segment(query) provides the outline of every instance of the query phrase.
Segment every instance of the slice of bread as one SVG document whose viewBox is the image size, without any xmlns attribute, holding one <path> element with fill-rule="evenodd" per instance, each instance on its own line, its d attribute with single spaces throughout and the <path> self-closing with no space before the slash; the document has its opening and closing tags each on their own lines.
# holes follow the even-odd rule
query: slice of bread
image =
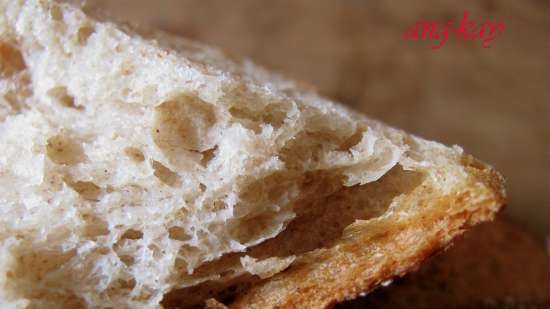
<svg viewBox="0 0 550 309">
<path fill-rule="evenodd" d="M 467 227 L 492 218 L 505 201 L 501 177 L 491 168 L 462 153 L 460 147 L 448 147 L 406 134 L 316 95 L 312 91 L 252 65 L 228 60 L 217 50 L 164 34 L 145 38 L 124 27 L 90 19 L 76 7 L 47 0 L 0 0 L 0 199 L 0 309 L 156 308 L 186 308 L 196 306 L 223 306 L 216 299 L 234 308 L 323 308 L 366 291 L 417 266 L 423 259 L 444 248 Z"/>
</svg>

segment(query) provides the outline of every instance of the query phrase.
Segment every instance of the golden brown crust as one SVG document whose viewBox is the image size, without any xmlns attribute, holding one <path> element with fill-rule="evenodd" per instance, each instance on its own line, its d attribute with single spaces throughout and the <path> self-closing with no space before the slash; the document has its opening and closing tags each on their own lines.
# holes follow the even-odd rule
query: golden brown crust
<svg viewBox="0 0 550 309">
<path fill-rule="evenodd" d="M 494 222 L 481 224 L 468 231 L 464 237 L 459 237 L 450 249 L 426 262 L 418 272 L 410 273 L 404 277 L 396 280 L 389 286 L 378 288 L 364 297 L 349 302 L 345 302 L 334 307 L 340 309 L 380 308 L 402 309 L 461 308 L 550 308 L 550 280 L 550 259 L 545 249 L 543 239 L 537 239 L 528 231 L 505 217 L 498 216 Z"/>
<path fill-rule="evenodd" d="M 229 307 L 231 309 L 244 308 L 329 308 L 341 301 L 355 298 L 361 293 L 370 291 L 391 278 L 401 276 L 417 267 L 430 256 L 450 245 L 452 239 L 463 233 L 465 229 L 480 222 L 491 220 L 504 203 L 505 197 L 502 177 L 491 168 L 480 163 L 469 156 L 463 156 L 461 163 L 469 173 L 468 181 L 448 195 L 435 192 L 433 187 L 423 185 L 408 194 L 400 203 L 399 208 L 387 215 L 371 221 L 358 221 L 346 229 L 343 235 L 334 246 L 309 252 L 300 257 L 288 270 L 272 278 L 253 287 L 238 297 Z M 408 212 L 404 217 L 400 210 Z"/>
</svg>

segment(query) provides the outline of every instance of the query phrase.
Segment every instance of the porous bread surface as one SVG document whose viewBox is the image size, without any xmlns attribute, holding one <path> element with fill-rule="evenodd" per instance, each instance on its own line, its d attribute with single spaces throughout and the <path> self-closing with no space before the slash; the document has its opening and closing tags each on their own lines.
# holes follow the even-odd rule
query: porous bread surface
<svg viewBox="0 0 550 309">
<path fill-rule="evenodd" d="M 111 23 L 94 21 L 72 6 L 44 0 L 0 0 L 0 215 L 0 308 L 55 308 L 156 308 L 197 304 L 229 287 L 270 277 L 321 252 L 337 248 L 356 219 L 368 222 L 423 213 L 421 200 L 416 207 L 399 207 L 417 187 L 432 189 L 430 196 L 449 196 L 459 188 L 484 185 L 473 181 L 470 171 L 460 163 L 461 150 L 416 138 L 362 116 L 247 62 L 239 64 L 226 59 L 219 51 L 163 34 L 149 40 Z M 488 200 L 486 218 L 499 207 L 499 190 L 481 190 L 471 199 Z M 312 223 L 332 224 L 333 228 L 310 227 Z"/>
</svg>

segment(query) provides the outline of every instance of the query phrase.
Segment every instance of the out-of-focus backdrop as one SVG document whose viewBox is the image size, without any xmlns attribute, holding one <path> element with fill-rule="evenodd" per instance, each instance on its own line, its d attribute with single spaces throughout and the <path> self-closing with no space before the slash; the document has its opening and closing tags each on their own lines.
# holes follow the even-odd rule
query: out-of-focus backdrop
<svg viewBox="0 0 550 309">
<path fill-rule="evenodd" d="M 427 138 L 463 146 L 466 151 L 495 166 L 506 177 L 509 199 L 507 212 L 540 235 L 550 235 L 550 0 L 475 0 L 416 1 L 316 0 L 237 1 L 191 0 L 89 0 L 86 5 L 88 10 L 175 33 L 218 46 L 236 58 L 248 58 L 261 65 L 295 79 L 312 84 L 323 94 L 393 125 Z M 467 9 L 473 22 L 503 21 L 506 29 L 487 49 L 481 48 L 481 42 L 451 39 L 439 50 L 433 52 L 430 48 L 435 42 L 404 41 L 403 32 L 417 21 L 459 21 Z"/>
</svg>

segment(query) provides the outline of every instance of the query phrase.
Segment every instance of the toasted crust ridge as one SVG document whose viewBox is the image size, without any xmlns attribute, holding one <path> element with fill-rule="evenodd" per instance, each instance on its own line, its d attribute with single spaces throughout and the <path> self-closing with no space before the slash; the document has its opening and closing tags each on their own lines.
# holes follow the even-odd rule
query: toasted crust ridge
<svg viewBox="0 0 550 309">
<path fill-rule="evenodd" d="M 339 302 L 351 299 L 368 292 L 395 277 L 399 277 L 418 268 L 420 264 L 433 255 L 451 245 L 454 238 L 464 233 L 468 228 L 481 222 L 493 220 L 495 215 L 505 204 L 505 194 L 502 176 L 492 168 L 467 155 L 462 155 L 460 164 L 469 172 L 467 182 L 450 194 L 427 200 L 422 210 L 405 219 L 399 220 L 397 212 L 376 220 L 355 223 L 347 229 L 338 244 L 329 249 L 309 253 L 301 259 L 301 263 L 295 263 L 292 268 L 249 290 L 238 298 L 228 308 L 330 308 Z M 408 201 L 412 201 L 414 191 Z M 395 219 L 397 223 L 389 222 Z"/>
</svg>

